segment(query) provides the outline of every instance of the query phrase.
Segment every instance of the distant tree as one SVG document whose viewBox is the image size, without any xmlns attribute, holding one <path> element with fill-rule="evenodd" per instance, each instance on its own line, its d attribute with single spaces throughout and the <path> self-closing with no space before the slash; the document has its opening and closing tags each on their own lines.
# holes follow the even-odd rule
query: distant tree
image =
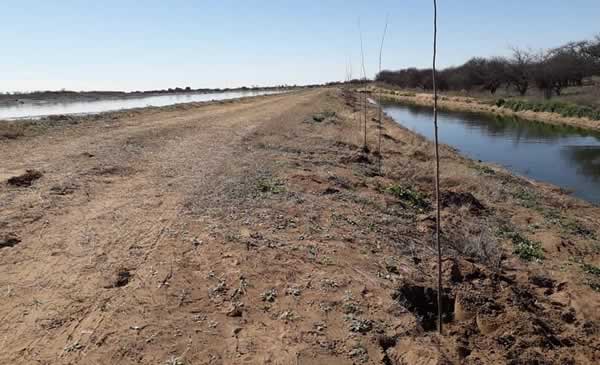
<svg viewBox="0 0 600 365">
<path fill-rule="evenodd" d="M 484 89 L 490 91 L 491 94 L 495 94 L 497 90 L 500 86 L 506 82 L 506 77 L 505 72 L 507 61 L 503 58 L 499 57 L 495 57 L 486 61 L 484 77 Z"/>
<path fill-rule="evenodd" d="M 505 71 L 506 80 L 510 85 L 514 86 L 520 95 L 525 95 L 529 87 L 533 62 L 533 58 L 530 52 L 517 48 L 513 48 L 511 57 L 506 64 Z"/>
<path fill-rule="evenodd" d="M 532 84 L 543 91 L 548 98 L 555 94 L 560 95 L 564 87 L 582 85 L 585 78 L 595 75 L 600 75 L 600 34 L 593 39 L 576 42 L 571 42 L 559 47 L 537 54 L 517 48 L 513 48 L 511 57 L 506 58 L 498 57 L 486 58 L 476 57 L 472 58 L 460 66 L 449 67 L 437 72 L 438 90 L 486 90 L 493 94 L 501 87 L 514 88 L 521 95 L 525 95 Z M 395 71 L 384 70 L 377 74 L 376 80 L 405 88 L 431 90 L 432 86 L 432 80 L 431 69 L 406 68 L 401 70 Z"/>
</svg>

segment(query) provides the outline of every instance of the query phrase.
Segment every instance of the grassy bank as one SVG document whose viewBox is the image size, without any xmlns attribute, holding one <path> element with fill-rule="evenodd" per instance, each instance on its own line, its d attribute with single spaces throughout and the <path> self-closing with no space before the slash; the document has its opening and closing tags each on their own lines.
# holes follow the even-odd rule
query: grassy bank
<svg viewBox="0 0 600 365">
<path fill-rule="evenodd" d="M 527 111 L 540 112 L 555 113 L 567 118 L 584 118 L 595 121 L 600 121 L 600 110 L 588 106 L 556 101 L 551 101 L 533 102 L 525 100 L 509 99 L 499 98 L 495 103 L 496 106 L 510 109 L 516 112 L 521 111 Z"/>
</svg>

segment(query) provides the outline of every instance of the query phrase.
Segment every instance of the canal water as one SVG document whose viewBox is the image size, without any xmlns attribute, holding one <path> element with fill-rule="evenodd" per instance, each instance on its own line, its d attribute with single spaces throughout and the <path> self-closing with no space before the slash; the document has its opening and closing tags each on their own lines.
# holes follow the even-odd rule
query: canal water
<svg viewBox="0 0 600 365">
<path fill-rule="evenodd" d="M 548 182 L 571 191 L 574 195 L 596 204 L 600 203 L 600 133 L 594 132 L 572 127 L 554 125 L 483 114 L 441 111 L 438 115 L 439 135 L 440 141 L 457 149 L 463 154 L 471 158 L 501 165 L 515 173 L 541 181 Z M 433 135 L 432 111 L 430 107 L 400 105 L 393 103 L 383 103 L 384 111 L 398 123 L 411 130 L 431 139 Z"/>
<path fill-rule="evenodd" d="M 214 100 L 223 100 L 244 97 L 277 93 L 280 91 L 241 91 L 235 92 L 172 94 L 136 98 L 114 99 L 104 99 L 88 101 L 58 102 L 53 102 L 4 106 L 0 106 L 0 120 L 4 120 L 28 118 L 37 118 L 45 116 L 64 114 L 90 114 L 111 111 L 152 106 L 163 106 L 181 103 L 198 102 L 202 102 Z"/>
</svg>

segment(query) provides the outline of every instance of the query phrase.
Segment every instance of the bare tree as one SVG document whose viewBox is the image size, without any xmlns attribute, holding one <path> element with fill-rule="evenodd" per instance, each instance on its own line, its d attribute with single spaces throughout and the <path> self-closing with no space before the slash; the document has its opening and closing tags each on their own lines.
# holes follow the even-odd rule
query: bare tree
<svg viewBox="0 0 600 365">
<path fill-rule="evenodd" d="M 441 210 L 440 203 L 440 165 L 439 150 L 437 114 L 437 102 L 438 97 L 437 93 L 436 74 L 437 39 L 437 1 L 433 0 L 433 59 L 432 63 L 433 105 L 434 138 L 435 152 L 435 189 L 436 211 L 436 230 L 437 266 L 437 297 L 438 331 L 441 335 L 443 330 L 442 319 L 442 260 L 440 240 L 440 221 L 441 217 L 440 210 Z"/>
<path fill-rule="evenodd" d="M 513 55 L 507 64 L 506 71 L 506 76 L 508 83 L 512 84 L 516 88 L 520 95 L 525 95 L 529 87 L 529 83 L 532 65 L 532 57 L 531 53 L 516 47 L 512 49 Z"/>
</svg>

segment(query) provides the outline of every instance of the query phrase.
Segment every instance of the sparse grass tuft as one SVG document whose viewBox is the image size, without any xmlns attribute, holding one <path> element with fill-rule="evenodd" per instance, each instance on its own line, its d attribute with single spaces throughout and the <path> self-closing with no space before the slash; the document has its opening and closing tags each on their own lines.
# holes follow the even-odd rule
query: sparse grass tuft
<svg viewBox="0 0 600 365">
<path fill-rule="evenodd" d="M 534 208 L 538 203 L 538 195 L 533 192 L 527 189 L 523 188 L 520 188 L 513 192 L 513 196 L 514 198 L 519 200 L 522 206 L 528 208 Z"/>
<path fill-rule="evenodd" d="M 528 261 L 539 261 L 544 259 L 543 252 L 541 246 L 539 242 L 531 241 L 526 239 L 516 244 L 513 252 L 518 255 L 522 259 Z"/>
<path fill-rule="evenodd" d="M 265 179 L 260 179 L 257 184 L 258 190 L 264 193 L 268 193 L 277 194 L 285 192 L 285 188 L 283 183 L 274 179 L 264 178 Z"/>
<path fill-rule="evenodd" d="M 495 173 L 495 171 L 489 167 L 484 165 L 474 165 L 474 169 L 483 175 L 494 175 Z"/>
<path fill-rule="evenodd" d="M 386 189 L 387 192 L 408 205 L 419 210 L 426 210 L 432 206 L 423 194 L 414 190 L 397 185 L 393 185 Z"/>
<path fill-rule="evenodd" d="M 185 365 L 185 363 L 180 357 L 172 356 L 164 363 L 167 365 Z"/>
<path fill-rule="evenodd" d="M 600 267 L 591 264 L 583 263 L 582 263 L 581 267 L 583 271 L 591 276 L 592 277 L 585 281 L 594 291 L 600 292 Z"/>
<path fill-rule="evenodd" d="M 585 263 L 581 265 L 583 266 L 582 267 L 583 271 L 587 273 L 595 276 L 600 277 L 600 267 Z"/>
<path fill-rule="evenodd" d="M 581 222 L 574 218 L 566 218 L 561 215 L 560 211 L 553 209 L 547 209 L 542 212 L 548 223 L 554 225 L 558 225 L 563 232 L 574 235 L 578 235 L 582 237 L 595 240 L 596 236 L 595 232 L 586 227 Z"/>
<path fill-rule="evenodd" d="M 327 119 L 334 118 L 335 118 L 336 114 L 335 112 L 331 111 L 327 111 L 323 112 L 313 115 L 313 121 L 318 122 L 322 122 Z"/>
<path fill-rule="evenodd" d="M 505 238 L 510 239 L 514 247 L 513 252 L 515 254 L 520 258 L 527 261 L 539 261 L 544 259 L 543 251 L 540 243 L 535 241 L 530 240 L 519 233 L 514 231 L 509 227 L 504 226 L 499 229 L 498 235 Z"/>
<path fill-rule="evenodd" d="M 585 227 L 579 222 L 573 219 L 562 219 L 558 222 L 560 222 L 561 227 L 565 232 L 585 237 L 586 238 L 595 239 L 596 237 L 595 233 L 591 230 Z"/>
</svg>

